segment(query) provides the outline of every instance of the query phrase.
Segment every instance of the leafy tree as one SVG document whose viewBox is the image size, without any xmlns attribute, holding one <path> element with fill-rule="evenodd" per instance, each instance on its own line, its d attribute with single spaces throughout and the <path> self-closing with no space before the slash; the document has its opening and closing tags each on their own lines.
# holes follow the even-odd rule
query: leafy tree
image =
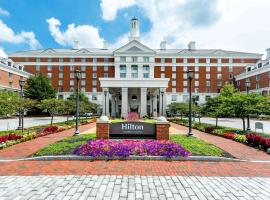
<svg viewBox="0 0 270 200">
<path fill-rule="evenodd" d="M 56 92 L 53 88 L 51 84 L 49 79 L 43 75 L 39 75 L 35 76 L 31 76 L 27 81 L 27 83 L 25 89 L 25 97 L 39 101 L 41 101 L 45 99 L 51 99 L 56 97 Z"/>
<path fill-rule="evenodd" d="M 2 90 L 4 91 L 0 91 L 0 116 L 7 117 L 10 115 L 14 114 L 16 111 L 17 106 L 18 108 L 19 97 L 18 93 L 12 92 L 13 91 L 8 91 Z"/>
<path fill-rule="evenodd" d="M 53 123 L 53 119 L 54 115 L 63 111 L 64 107 L 64 101 L 59 99 L 45 99 L 41 101 L 39 105 L 40 108 L 45 110 L 50 114 L 51 118 L 51 126 Z"/>
</svg>

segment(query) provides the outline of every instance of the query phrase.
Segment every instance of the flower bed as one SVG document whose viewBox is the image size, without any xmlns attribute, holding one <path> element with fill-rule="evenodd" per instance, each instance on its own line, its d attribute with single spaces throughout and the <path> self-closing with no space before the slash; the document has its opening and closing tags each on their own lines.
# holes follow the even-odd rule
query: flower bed
<svg viewBox="0 0 270 200">
<path fill-rule="evenodd" d="M 192 154 L 186 150 L 178 144 L 170 141 L 156 140 L 123 140 L 119 141 L 115 140 L 91 140 L 86 144 L 80 145 L 75 149 L 74 154 L 82 156 L 91 156 L 95 158 L 102 157 L 115 158 L 113 157 L 122 158 L 134 155 L 135 156 L 155 156 L 176 157 L 180 156 L 187 157 Z"/>
<path fill-rule="evenodd" d="M 234 140 L 241 143 L 246 144 L 253 147 L 258 148 L 267 152 L 268 153 L 270 153 L 270 135 L 268 138 L 268 136 L 264 134 L 252 133 L 245 134 L 245 132 L 243 131 L 229 128 L 221 127 L 216 127 L 212 125 L 202 123 L 200 124 L 196 122 L 194 123 L 193 121 L 192 127 L 203 132 L 223 137 L 225 138 Z M 187 120 L 173 119 L 169 121 L 185 126 L 189 126 Z"/>
</svg>

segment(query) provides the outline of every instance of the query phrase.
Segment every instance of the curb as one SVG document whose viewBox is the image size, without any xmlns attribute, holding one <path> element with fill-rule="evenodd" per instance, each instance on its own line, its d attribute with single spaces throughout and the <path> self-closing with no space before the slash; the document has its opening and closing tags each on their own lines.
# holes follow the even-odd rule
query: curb
<svg viewBox="0 0 270 200">
<path fill-rule="evenodd" d="M 95 158 L 88 156 L 87 156 L 65 155 L 63 156 L 43 156 L 26 158 L 10 160 L 0 160 L 0 162 L 22 161 L 43 161 L 64 160 L 69 160 L 88 161 L 103 160 L 107 161 L 112 160 L 152 160 L 171 161 L 210 161 L 214 162 L 221 161 L 234 162 L 238 162 L 247 161 L 233 158 L 220 157 L 210 156 L 191 156 L 186 158 L 184 157 L 175 157 L 169 158 L 161 156 L 132 156 L 124 158 L 107 158 L 105 157 Z"/>
</svg>

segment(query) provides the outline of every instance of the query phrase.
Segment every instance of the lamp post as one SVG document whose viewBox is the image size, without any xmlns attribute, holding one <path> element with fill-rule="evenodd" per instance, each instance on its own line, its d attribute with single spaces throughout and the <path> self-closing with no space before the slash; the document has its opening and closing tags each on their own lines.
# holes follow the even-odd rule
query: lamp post
<svg viewBox="0 0 270 200">
<path fill-rule="evenodd" d="M 19 116 L 19 125 L 17 129 L 18 130 L 22 130 L 23 133 L 24 130 L 24 121 L 23 123 L 24 117 L 24 111 L 21 105 L 20 104 Z M 20 100 L 21 102 L 19 103 L 22 104 L 23 94 L 23 88 L 25 84 L 25 80 L 21 80 L 23 79 L 19 80 L 20 90 Z"/>
<path fill-rule="evenodd" d="M 163 101 L 164 91 L 162 89 L 161 94 L 161 104 L 162 102 L 161 107 L 161 116 L 163 116 Z"/>
<path fill-rule="evenodd" d="M 194 135 L 192 133 L 192 79 L 194 75 L 194 71 L 192 70 L 188 70 L 187 72 L 187 76 L 189 80 L 189 129 L 188 136 Z"/>
<path fill-rule="evenodd" d="M 104 90 L 105 102 L 105 107 L 104 105 L 105 110 L 104 115 L 107 116 L 107 97 L 108 91 L 106 90 Z"/>
<path fill-rule="evenodd" d="M 78 70 L 75 71 L 76 85 L 76 129 L 74 133 L 75 137 L 76 135 L 80 135 L 80 132 L 78 128 L 79 120 L 79 83 L 81 72 Z"/>
<path fill-rule="evenodd" d="M 249 90 L 250 90 L 251 83 L 249 79 L 246 79 L 245 86 L 246 84 L 246 90 L 247 96 L 249 94 Z M 252 130 L 250 128 L 250 117 L 248 113 L 247 118 L 247 131 L 248 131 Z"/>
</svg>

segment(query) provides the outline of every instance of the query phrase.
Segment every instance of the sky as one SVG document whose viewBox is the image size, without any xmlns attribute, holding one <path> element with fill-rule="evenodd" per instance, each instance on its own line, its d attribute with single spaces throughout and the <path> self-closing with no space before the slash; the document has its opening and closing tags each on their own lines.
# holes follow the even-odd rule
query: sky
<svg viewBox="0 0 270 200">
<path fill-rule="evenodd" d="M 0 0 L 0 56 L 5 56 L 9 53 L 17 51 L 28 50 L 54 48 L 73 48 L 76 40 L 80 48 L 101 48 L 104 42 L 108 43 L 110 48 L 118 48 L 128 42 L 130 27 L 130 19 L 134 16 L 138 18 L 140 23 L 140 30 L 141 42 L 147 45 L 151 48 L 159 48 L 159 44 L 164 39 L 167 43 L 167 48 L 176 48 L 180 49 L 187 48 L 187 44 L 191 41 L 196 41 L 196 48 L 209 49 L 220 49 L 241 51 L 259 53 L 265 54 L 265 49 L 270 47 L 270 27 L 269 23 L 270 15 L 270 0 L 76 0 Z"/>
</svg>

